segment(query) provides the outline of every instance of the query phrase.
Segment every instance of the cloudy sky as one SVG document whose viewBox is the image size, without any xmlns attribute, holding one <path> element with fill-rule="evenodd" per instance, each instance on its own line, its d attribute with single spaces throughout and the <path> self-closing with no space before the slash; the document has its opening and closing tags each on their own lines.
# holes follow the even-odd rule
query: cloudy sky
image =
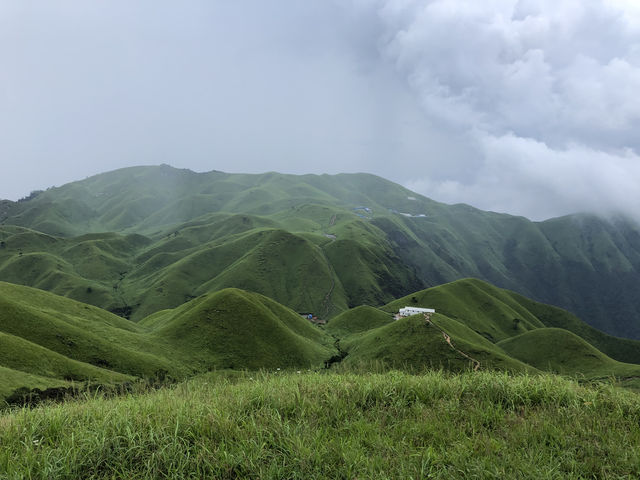
<svg viewBox="0 0 640 480">
<path fill-rule="evenodd" d="M 437 200 L 542 219 L 578 211 L 623 212 L 640 217 L 640 9 L 633 0 L 309 0 L 164 1 L 160 0 L 58 1 L 0 0 L 0 198 L 18 199 L 30 192 L 124 166 L 165 163 L 197 171 L 327 173 L 364 171 L 381 175 Z"/>
</svg>

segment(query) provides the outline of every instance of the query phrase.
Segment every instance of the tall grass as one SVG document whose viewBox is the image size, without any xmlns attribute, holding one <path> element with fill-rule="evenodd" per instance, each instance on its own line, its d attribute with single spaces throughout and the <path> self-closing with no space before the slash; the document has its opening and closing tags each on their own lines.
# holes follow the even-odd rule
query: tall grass
<svg viewBox="0 0 640 480">
<path fill-rule="evenodd" d="M 539 478 L 637 478 L 640 474 L 640 396 L 606 385 L 587 387 L 553 376 L 511 376 L 500 373 L 479 372 L 456 375 L 434 372 L 414 376 L 403 373 L 366 374 L 293 372 L 243 373 L 228 377 L 214 373 L 165 389 L 136 395 L 108 398 L 95 394 L 63 404 L 10 410 L 0 416 L 0 478 L 230 478 Z"/>
</svg>

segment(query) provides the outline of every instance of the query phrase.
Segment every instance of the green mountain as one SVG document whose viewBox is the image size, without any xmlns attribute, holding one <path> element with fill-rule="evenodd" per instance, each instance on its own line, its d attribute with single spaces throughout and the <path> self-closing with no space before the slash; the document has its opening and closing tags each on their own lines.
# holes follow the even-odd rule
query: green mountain
<svg viewBox="0 0 640 480">
<path fill-rule="evenodd" d="M 515 371 L 541 370 L 593 379 L 611 376 L 628 379 L 640 377 L 640 341 L 618 338 L 600 332 L 569 313 L 558 308 L 532 301 L 512 292 L 501 289 L 476 279 L 465 279 L 420 291 L 390 303 L 380 309 L 355 309 L 336 318 L 336 325 L 329 324 L 326 330 L 335 335 L 340 333 L 340 346 L 347 352 L 346 361 L 351 362 L 380 360 L 391 365 L 419 368 L 426 364 L 457 370 L 468 368 L 494 368 Z M 406 306 L 433 308 L 437 312 L 428 320 L 422 315 L 416 315 L 395 321 L 391 321 L 391 314 Z M 386 323 L 382 322 L 382 311 L 389 312 Z"/>
<path fill-rule="evenodd" d="M 614 377 L 631 386 L 640 380 L 640 341 L 612 337 L 595 330 L 569 313 L 554 307 L 534 302 L 476 279 L 465 279 L 415 293 L 378 308 L 363 306 L 348 310 L 330 320 L 325 328 L 319 328 L 292 310 L 265 296 L 234 288 L 203 294 L 173 309 L 160 310 L 135 323 L 96 307 L 33 288 L 0 281 L 0 400 L 23 391 L 67 388 L 80 384 L 116 385 L 140 379 L 178 379 L 215 369 L 302 369 L 335 366 L 348 369 L 395 368 L 417 371 L 437 369 L 459 372 L 469 370 L 502 370 L 525 373 L 552 372 L 592 380 Z M 429 316 L 419 315 L 394 320 L 393 312 L 406 305 L 436 308 L 437 313 Z"/>
<path fill-rule="evenodd" d="M 635 288 L 640 280 L 640 226 L 627 219 L 606 220 L 588 215 L 576 215 L 539 222 L 475 209 L 466 205 L 443 205 L 381 178 L 367 174 L 311 175 L 198 173 L 165 166 L 120 169 L 36 194 L 21 202 L 2 201 L 0 209 L 0 280 L 41 288 L 139 320 L 156 311 L 176 307 L 197 296 L 231 286 L 259 292 L 300 312 L 310 312 L 327 319 L 360 304 L 381 305 L 414 291 L 467 277 L 477 277 L 535 300 L 565 308 L 602 331 L 630 338 L 640 338 L 640 301 Z"/>
<path fill-rule="evenodd" d="M 427 322 L 421 314 L 397 320 L 387 325 L 345 338 L 340 344 L 346 355 L 343 361 L 346 365 L 356 366 L 361 365 L 365 367 L 379 363 L 387 367 L 420 371 L 427 369 L 442 369 L 459 372 L 477 368 L 505 370 L 513 372 L 532 372 L 537 371 L 506 353 L 500 348 L 485 339 L 463 324 L 444 316 L 436 314 Z M 640 375 L 640 365 L 637 373 Z"/>
<path fill-rule="evenodd" d="M 223 368 L 306 368 L 320 366 L 336 353 L 332 338 L 289 309 L 261 295 L 234 289 L 227 289 L 199 297 L 173 310 L 163 310 L 137 324 L 98 308 L 33 288 L 0 282 L 0 400 L 19 389 L 71 387 L 74 383 L 117 384 L 140 378 L 183 378 L 194 373 Z"/>
</svg>

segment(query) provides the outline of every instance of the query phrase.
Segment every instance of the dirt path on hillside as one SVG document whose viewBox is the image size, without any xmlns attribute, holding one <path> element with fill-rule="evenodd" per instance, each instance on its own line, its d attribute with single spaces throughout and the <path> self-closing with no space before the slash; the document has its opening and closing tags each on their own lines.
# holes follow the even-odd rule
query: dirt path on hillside
<svg viewBox="0 0 640 480">
<path fill-rule="evenodd" d="M 318 312 L 320 318 L 326 319 L 330 311 L 331 305 L 330 300 L 336 284 L 335 277 L 336 279 L 336 274 L 323 248 L 320 247 L 321 252 L 325 261 L 331 276 L 331 285 L 329 290 L 326 294 L 322 302 L 321 307 L 321 312 L 323 313 Z M 335 241 L 336 237 L 337 236 L 326 233 L 324 234 L 326 237 L 331 239 L 331 243 Z M 335 222 L 336 218 L 336 213 L 331 218 L 329 223 L 329 227 L 333 226 Z"/>
<path fill-rule="evenodd" d="M 335 287 L 335 273 L 333 269 L 324 252 L 322 252 L 331 274 L 331 285 L 329 290 L 325 296 L 323 300 L 321 309 L 323 310 L 324 314 L 321 318 L 326 319 L 330 311 L 331 304 L 330 301 L 331 296 Z"/>
<path fill-rule="evenodd" d="M 473 371 L 479 370 L 480 366 L 480 362 L 457 348 L 455 346 L 451 340 L 451 338 L 446 332 L 436 325 L 430 320 L 430 314 L 425 314 L 424 316 L 427 324 L 433 326 L 441 332 L 446 343 L 455 351 L 472 362 L 474 366 Z"/>
<path fill-rule="evenodd" d="M 326 319 L 329 315 L 329 311 L 331 310 L 331 296 L 333 293 L 334 288 L 336 288 L 336 273 L 331 264 L 327 255 L 322 247 L 320 247 L 320 250 L 329 270 L 329 274 L 331 277 L 331 285 L 329 288 L 329 290 L 322 301 L 318 317 Z M 331 239 L 331 243 L 335 242 L 337 236 L 326 233 L 325 232 L 325 236 Z M 334 214 L 329 221 L 329 228 L 336 222 L 336 214 Z"/>
</svg>

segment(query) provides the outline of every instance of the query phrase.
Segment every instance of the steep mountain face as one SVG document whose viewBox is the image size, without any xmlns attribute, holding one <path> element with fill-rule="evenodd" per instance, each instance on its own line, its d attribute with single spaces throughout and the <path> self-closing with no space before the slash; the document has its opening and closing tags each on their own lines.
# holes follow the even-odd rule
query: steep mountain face
<svg viewBox="0 0 640 480">
<path fill-rule="evenodd" d="M 418 268 L 418 277 L 431 286 L 466 276 L 481 278 L 501 287 L 512 289 L 534 299 L 568 309 L 595 327 L 612 334 L 625 337 L 640 338 L 640 297 L 637 292 L 640 285 L 640 231 L 635 223 L 621 219 L 609 221 L 589 215 L 576 215 L 553 219 L 543 222 L 531 222 L 521 217 L 513 217 L 482 212 L 463 205 L 440 209 L 439 216 L 430 221 L 420 222 L 413 218 L 373 219 L 373 223 L 385 232 L 386 238 L 392 243 L 395 253 L 406 263 Z"/>
<path fill-rule="evenodd" d="M 164 166 L 136 167 L 107 173 L 48 190 L 24 202 L 3 202 L 0 217 L 0 279 L 45 289 L 138 319 L 157 310 L 176 307 L 194 296 L 231 286 L 260 292 L 300 312 L 311 312 L 327 318 L 358 304 L 380 305 L 412 291 L 465 277 L 477 277 L 535 299 L 566 308 L 598 328 L 615 335 L 640 339 L 640 227 L 626 219 L 606 220 L 587 215 L 575 215 L 536 223 L 520 217 L 481 211 L 468 206 L 440 204 L 376 176 L 363 174 L 313 175 L 198 173 Z"/>
</svg>

